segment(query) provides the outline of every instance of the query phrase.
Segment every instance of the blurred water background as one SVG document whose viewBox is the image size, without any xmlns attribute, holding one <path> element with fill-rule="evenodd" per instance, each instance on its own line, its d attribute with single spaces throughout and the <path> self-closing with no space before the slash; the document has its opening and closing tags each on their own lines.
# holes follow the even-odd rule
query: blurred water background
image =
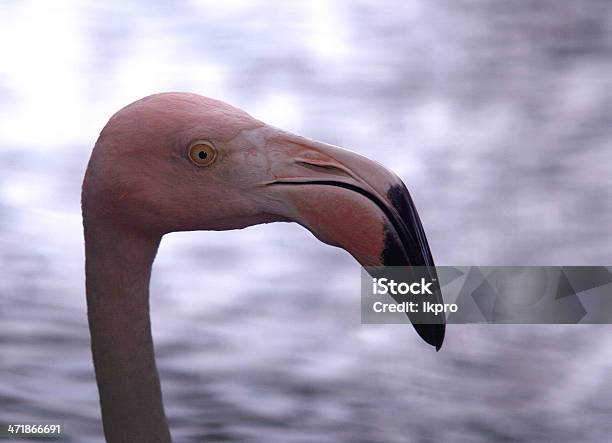
<svg viewBox="0 0 612 443">
<path fill-rule="evenodd" d="M 612 5 L 609 1 L 458 1 L 392 0 L 279 2 L 266 0 L 156 2 L 0 1 L 0 422 L 62 422 L 68 442 L 101 442 L 102 432 L 87 329 L 83 276 L 83 247 L 79 201 L 80 185 L 90 150 L 107 118 L 123 105 L 151 93 L 173 90 L 190 91 L 225 100 L 276 126 L 360 152 L 396 170 L 412 191 L 438 265 L 612 265 Z M 153 329 L 167 412 L 175 441 L 350 442 L 610 441 L 612 429 L 612 326 L 449 326 L 444 350 L 436 354 L 406 325 L 360 325 L 359 267 L 345 252 L 323 245 L 298 225 L 274 224 L 240 231 L 172 234 L 164 239 L 153 273 L 152 290 Z"/>
</svg>

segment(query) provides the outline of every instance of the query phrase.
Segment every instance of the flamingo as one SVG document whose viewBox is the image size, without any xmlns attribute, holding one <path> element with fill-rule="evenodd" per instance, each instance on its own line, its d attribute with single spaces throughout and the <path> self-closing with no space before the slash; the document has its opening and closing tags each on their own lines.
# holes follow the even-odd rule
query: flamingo
<svg viewBox="0 0 612 443">
<path fill-rule="evenodd" d="M 163 235 L 175 231 L 239 229 L 262 223 L 294 221 L 304 226 L 323 242 L 347 250 L 362 266 L 403 265 L 434 265 L 426 237 L 414 205 L 402 180 L 378 163 L 346 150 L 289 133 L 258 121 L 245 112 L 220 101 L 189 93 L 162 93 L 143 98 L 125 107 L 112 116 L 101 132 L 90 157 L 82 188 L 82 206 L 85 246 L 86 293 L 92 353 L 99 394 L 104 432 L 108 442 L 170 442 L 171 438 L 164 411 L 159 377 L 156 367 L 149 312 L 149 284 L 153 262 Z M 439 349 L 444 339 L 445 324 L 415 324 L 416 331 L 426 342 Z"/>
</svg>

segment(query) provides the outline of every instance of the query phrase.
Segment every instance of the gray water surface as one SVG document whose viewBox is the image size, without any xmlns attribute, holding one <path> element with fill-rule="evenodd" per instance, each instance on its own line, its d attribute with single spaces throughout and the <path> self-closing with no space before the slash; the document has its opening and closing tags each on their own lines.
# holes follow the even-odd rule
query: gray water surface
<svg viewBox="0 0 612 443">
<path fill-rule="evenodd" d="M 86 322 L 79 195 L 81 180 L 91 148 L 108 117 L 124 104 L 155 92 L 180 89 L 223 99 L 276 126 L 357 151 L 390 167 L 405 180 L 419 209 L 436 262 L 441 265 L 612 265 L 612 3 L 605 1 L 355 1 L 276 2 L 230 0 L 181 2 L 1 2 L 0 18 L 0 422 L 62 422 L 67 442 L 97 442 L 103 439 Z M 171 234 L 164 239 L 154 268 L 152 286 L 152 322 L 167 415 L 176 441 L 349 442 L 611 441 L 612 422 L 612 326 L 502 326 L 450 325 L 442 352 L 435 353 L 406 325 L 360 325 L 359 266 L 344 252 L 322 244 L 296 224 L 272 224 L 239 231 Z"/>
</svg>

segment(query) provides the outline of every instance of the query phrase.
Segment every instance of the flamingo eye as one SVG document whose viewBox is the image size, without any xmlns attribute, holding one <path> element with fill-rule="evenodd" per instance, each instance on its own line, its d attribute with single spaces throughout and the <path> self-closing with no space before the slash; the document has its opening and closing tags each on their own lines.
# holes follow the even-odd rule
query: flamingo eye
<svg viewBox="0 0 612 443">
<path fill-rule="evenodd" d="M 189 148 L 188 154 L 191 161 L 197 166 L 209 166 L 216 160 L 217 156 L 217 151 L 213 144 L 207 141 L 199 140 L 192 143 Z"/>
</svg>

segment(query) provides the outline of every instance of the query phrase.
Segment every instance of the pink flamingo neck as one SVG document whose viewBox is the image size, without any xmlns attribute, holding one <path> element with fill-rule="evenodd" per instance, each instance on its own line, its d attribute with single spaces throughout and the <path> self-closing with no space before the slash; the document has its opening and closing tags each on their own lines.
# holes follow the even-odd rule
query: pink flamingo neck
<svg viewBox="0 0 612 443">
<path fill-rule="evenodd" d="M 86 286 L 89 324 L 91 336 L 93 358 L 100 398 L 105 435 L 108 442 L 138 442 L 165 443 L 171 441 L 163 406 L 160 383 L 155 361 L 149 314 L 149 284 L 152 266 L 161 237 L 128 232 L 115 227 L 99 226 L 95 223 L 85 223 Z"/>
</svg>

